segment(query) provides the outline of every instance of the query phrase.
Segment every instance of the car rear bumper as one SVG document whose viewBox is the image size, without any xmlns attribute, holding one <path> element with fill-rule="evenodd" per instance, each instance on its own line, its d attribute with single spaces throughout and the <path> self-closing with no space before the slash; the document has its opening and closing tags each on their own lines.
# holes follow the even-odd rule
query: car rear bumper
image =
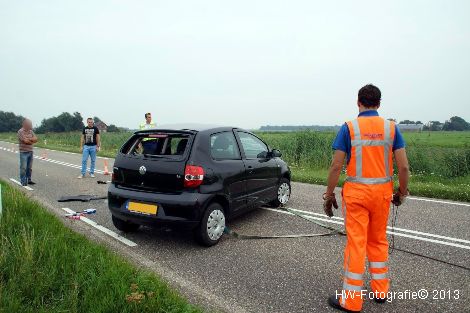
<svg viewBox="0 0 470 313">
<path fill-rule="evenodd" d="M 192 192 L 185 192 L 177 194 L 157 193 L 135 190 L 124 188 L 118 188 L 112 183 L 108 190 L 108 206 L 112 214 L 120 219 L 131 222 L 144 225 L 172 225 L 172 224 L 191 227 L 195 227 L 199 222 L 206 205 L 210 199 L 211 195 Z M 150 204 L 154 204 L 158 206 L 156 215 L 149 215 L 137 213 L 128 210 L 126 207 L 128 201 L 140 202 Z"/>
</svg>

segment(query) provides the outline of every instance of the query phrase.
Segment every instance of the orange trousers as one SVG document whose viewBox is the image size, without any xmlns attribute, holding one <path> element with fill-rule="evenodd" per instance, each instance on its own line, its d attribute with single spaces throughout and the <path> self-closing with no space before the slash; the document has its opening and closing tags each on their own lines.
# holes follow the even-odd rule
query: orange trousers
<svg viewBox="0 0 470 313">
<path fill-rule="evenodd" d="M 343 286 L 340 301 L 341 306 L 351 311 L 361 311 L 363 299 L 367 295 L 363 286 L 366 254 L 369 262 L 369 271 L 371 276 L 370 291 L 374 292 L 377 298 L 385 298 L 389 289 L 388 266 L 388 244 L 386 232 L 393 189 L 392 183 L 373 185 L 346 182 L 342 190 L 343 202 L 343 213 L 347 238 L 344 254 L 344 265 Z"/>
</svg>

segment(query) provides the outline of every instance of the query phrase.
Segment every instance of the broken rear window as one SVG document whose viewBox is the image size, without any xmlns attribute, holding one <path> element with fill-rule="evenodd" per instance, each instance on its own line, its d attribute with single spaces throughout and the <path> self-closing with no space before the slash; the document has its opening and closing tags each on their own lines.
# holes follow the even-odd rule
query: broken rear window
<svg viewBox="0 0 470 313">
<path fill-rule="evenodd" d="M 191 135 L 182 133 L 151 133 L 153 134 L 136 135 L 123 146 L 121 152 L 125 154 L 150 156 L 161 157 L 180 157 L 184 155 L 189 145 Z"/>
</svg>

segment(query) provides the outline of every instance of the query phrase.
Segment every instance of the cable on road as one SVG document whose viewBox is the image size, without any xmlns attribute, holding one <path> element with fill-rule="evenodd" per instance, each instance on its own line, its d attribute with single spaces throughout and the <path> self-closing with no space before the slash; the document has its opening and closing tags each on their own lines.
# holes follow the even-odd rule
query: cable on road
<svg viewBox="0 0 470 313">
<path fill-rule="evenodd" d="M 281 207 L 277 209 L 283 210 L 317 225 L 329 230 L 329 232 L 312 234 L 284 235 L 250 235 L 237 233 L 226 226 L 224 230 L 224 233 L 238 239 L 268 239 L 291 238 L 316 237 L 339 235 L 344 236 L 346 235 L 345 231 L 322 223 L 312 219 L 300 213 L 288 208 Z M 398 207 L 392 206 L 392 229 L 391 242 L 389 247 L 391 256 L 394 251 L 397 251 L 408 254 L 424 258 L 447 265 L 470 271 L 470 267 L 463 266 L 418 253 L 403 249 L 397 248 L 395 246 L 395 241 L 394 230 L 398 217 Z"/>
</svg>

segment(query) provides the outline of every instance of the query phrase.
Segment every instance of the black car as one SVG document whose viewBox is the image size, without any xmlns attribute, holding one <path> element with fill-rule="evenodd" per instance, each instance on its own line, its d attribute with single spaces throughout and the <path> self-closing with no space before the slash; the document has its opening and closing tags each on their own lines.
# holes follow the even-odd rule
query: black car
<svg viewBox="0 0 470 313">
<path fill-rule="evenodd" d="M 108 193 L 109 207 L 115 227 L 125 232 L 137 230 L 140 225 L 172 224 L 185 225 L 194 229 L 196 239 L 203 245 L 210 246 L 218 242 L 224 231 L 226 219 L 267 204 L 275 207 L 286 204 L 289 200 L 291 192 L 291 173 L 287 164 L 282 160 L 280 150 L 270 150 L 267 144 L 251 132 L 232 127 L 199 127 L 176 128 L 137 131 L 122 147 L 115 158 L 112 180 Z"/>
</svg>

